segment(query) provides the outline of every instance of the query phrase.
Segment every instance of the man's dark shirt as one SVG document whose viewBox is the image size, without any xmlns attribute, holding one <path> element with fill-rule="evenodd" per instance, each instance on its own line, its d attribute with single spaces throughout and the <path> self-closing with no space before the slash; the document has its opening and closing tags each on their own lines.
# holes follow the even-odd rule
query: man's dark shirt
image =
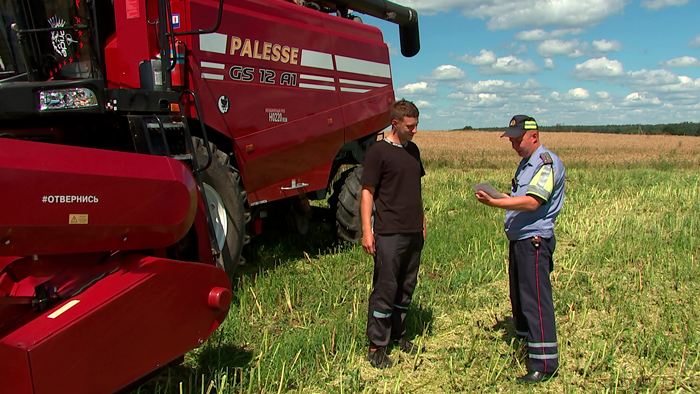
<svg viewBox="0 0 700 394">
<path fill-rule="evenodd" d="M 423 232 L 423 211 L 421 191 L 421 178 L 425 173 L 420 157 L 419 149 L 415 144 L 409 141 L 405 147 L 396 146 L 386 141 L 378 141 L 370 147 L 364 159 L 364 168 L 361 180 L 362 185 L 375 186 L 374 199 L 376 209 L 375 213 L 374 234 L 385 234 Z"/>
</svg>

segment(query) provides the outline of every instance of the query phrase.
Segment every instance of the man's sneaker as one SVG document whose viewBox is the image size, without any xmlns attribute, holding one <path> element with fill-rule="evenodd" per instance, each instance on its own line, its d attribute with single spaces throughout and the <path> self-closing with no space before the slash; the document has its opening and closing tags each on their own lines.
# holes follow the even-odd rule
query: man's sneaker
<svg viewBox="0 0 700 394">
<path fill-rule="evenodd" d="M 387 355 L 385 347 L 378 347 L 376 348 L 370 348 L 368 354 L 367 358 L 370 362 L 372 366 L 379 369 L 383 369 L 390 368 L 393 364 L 392 360 Z"/>
<path fill-rule="evenodd" d="M 402 351 L 411 355 L 415 355 L 418 354 L 419 350 L 421 350 L 418 345 L 415 344 L 405 338 L 401 338 L 399 339 L 398 339 L 397 343 L 399 347 Z"/>
</svg>

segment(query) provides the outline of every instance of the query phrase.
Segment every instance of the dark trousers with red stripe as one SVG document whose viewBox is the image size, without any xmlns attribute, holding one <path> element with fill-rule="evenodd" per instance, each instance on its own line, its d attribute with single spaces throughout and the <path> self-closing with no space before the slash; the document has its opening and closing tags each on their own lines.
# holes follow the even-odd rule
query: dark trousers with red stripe
<svg viewBox="0 0 700 394">
<path fill-rule="evenodd" d="M 520 336 L 525 336 L 528 344 L 528 366 L 530 371 L 553 372 L 558 368 L 558 354 L 555 318 L 550 277 L 550 273 L 553 269 L 552 255 L 556 245 L 556 241 L 554 237 L 547 239 L 538 237 L 539 242 L 532 238 L 510 242 L 509 251 L 509 265 L 510 295 L 516 331 Z"/>
<path fill-rule="evenodd" d="M 376 251 L 374 259 L 373 291 L 370 296 L 368 312 L 367 335 L 372 347 L 388 346 L 391 338 L 399 338 L 405 335 L 405 320 L 408 309 L 417 281 L 420 262 L 420 257 L 424 240 L 421 232 L 416 233 L 375 235 L 375 241 Z"/>
</svg>

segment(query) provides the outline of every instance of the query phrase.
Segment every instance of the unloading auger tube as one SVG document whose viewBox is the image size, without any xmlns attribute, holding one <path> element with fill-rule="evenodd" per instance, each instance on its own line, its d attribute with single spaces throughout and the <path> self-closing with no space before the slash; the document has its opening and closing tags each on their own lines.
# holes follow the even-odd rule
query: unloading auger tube
<svg viewBox="0 0 700 394">
<path fill-rule="evenodd" d="M 418 53 L 420 49 L 420 43 L 417 12 L 411 8 L 399 5 L 389 1 L 383 0 L 317 0 L 316 3 L 335 10 L 344 10 L 351 9 L 358 12 L 380 18 L 399 25 L 399 29 L 402 55 L 406 57 L 412 57 Z"/>
</svg>

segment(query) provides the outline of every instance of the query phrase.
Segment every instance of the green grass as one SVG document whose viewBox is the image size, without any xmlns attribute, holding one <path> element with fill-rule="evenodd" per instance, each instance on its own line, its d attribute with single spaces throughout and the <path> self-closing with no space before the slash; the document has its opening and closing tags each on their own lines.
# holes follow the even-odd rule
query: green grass
<svg viewBox="0 0 700 394">
<path fill-rule="evenodd" d="M 700 268 L 699 264 L 700 190 L 697 167 L 666 160 L 632 168 L 590 166 L 580 162 L 567 168 L 567 197 L 556 227 L 555 269 L 552 275 L 561 365 L 559 377 L 535 387 L 521 387 L 513 379 L 526 372 L 525 354 L 515 345 L 507 286 L 507 243 L 502 230 L 503 211 L 478 204 L 470 186 L 486 180 L 507 191 L 517 159 L 490 161 L 485 156 L 468 165 L 452 160 L 427 161 L 424 194 L 428 223 L 428 237 L 423 254 L 420 278 L 408 316 L 408 332 L 427 349 L 413 358 L 392 350 L 395 366 L 385 372 L 372 369 L 364 358 L 367 350 L 365 331 L 368 298 L 371 290 L 372 261 L 359 247 L 333 245 L 329 224 L 317 223 L 306 237 L 275 232 L 258 240 L 250 250 L 254 261 L 242 274 L 234 291 L 234 301 L 225 324 L 203 346 L 187 354 L 184 363 L 167 371 L 138 390 L 142 393 L 359 393 L 542 392 L 692 392 L 700 390 Z"/>
</svg>

